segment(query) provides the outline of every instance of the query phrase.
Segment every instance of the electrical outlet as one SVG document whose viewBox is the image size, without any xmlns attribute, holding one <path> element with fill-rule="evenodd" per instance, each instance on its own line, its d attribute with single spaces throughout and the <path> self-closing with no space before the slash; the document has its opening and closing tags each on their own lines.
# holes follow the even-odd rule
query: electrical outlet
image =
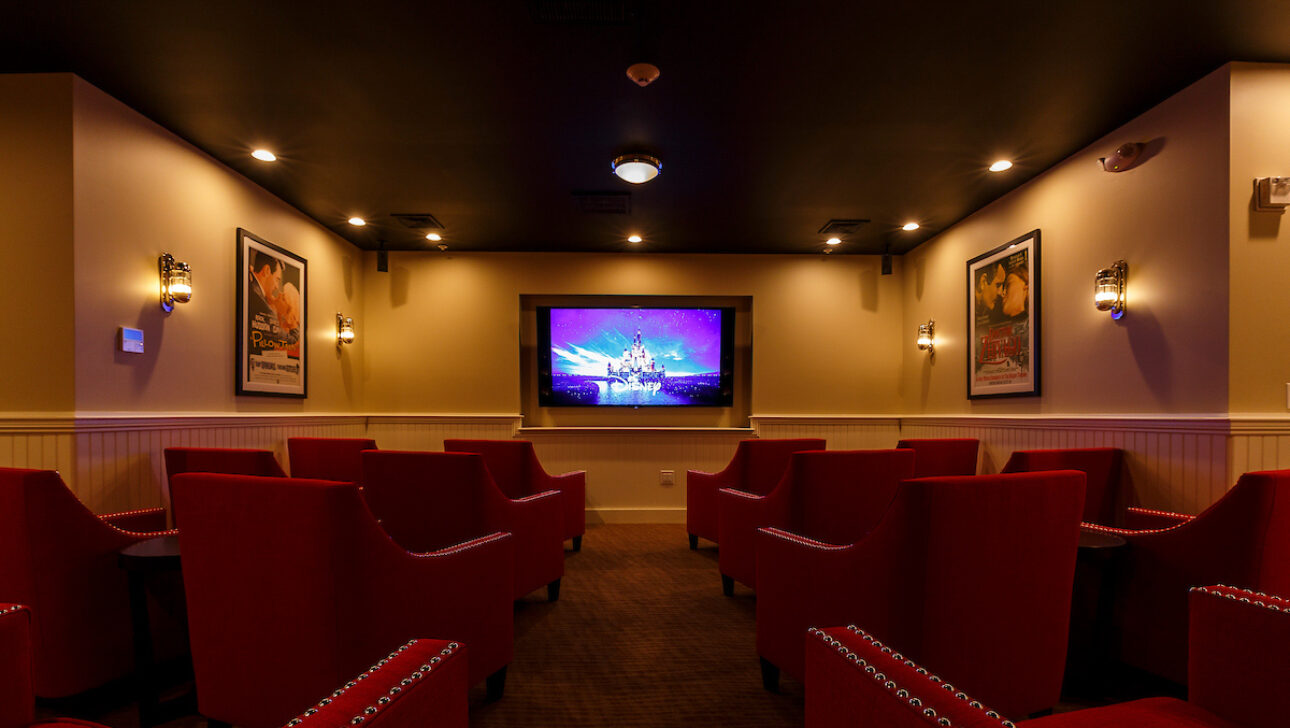
<svg viewBox="0 0 1290 728">
<path fill-rule="evenodd" d="M 673 470 L 660 470 L 660 485 L 665 486 L 671 486 L 675 484 L 675 474 Z"/>
</svg>

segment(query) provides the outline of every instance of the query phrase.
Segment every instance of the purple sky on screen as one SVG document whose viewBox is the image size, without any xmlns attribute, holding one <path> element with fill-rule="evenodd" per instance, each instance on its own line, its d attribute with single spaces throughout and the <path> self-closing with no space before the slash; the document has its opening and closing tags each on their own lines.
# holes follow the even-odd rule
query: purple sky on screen
<svg viewBox="0 0 1290 728">
<path fill-rule="evenodd" d="M 642 343 L 659 366 L 665 366 L 669 375 L 719 372 L 721 357 L 721 313 L 720 309 L 552 308 L 550 312 L 550 333 L 553 373 L 566 374 L 604 375 L 608 362 L 620 359 L 625 348 L 629 347 L 638 328 L 642 335 Z"/>
</svg>

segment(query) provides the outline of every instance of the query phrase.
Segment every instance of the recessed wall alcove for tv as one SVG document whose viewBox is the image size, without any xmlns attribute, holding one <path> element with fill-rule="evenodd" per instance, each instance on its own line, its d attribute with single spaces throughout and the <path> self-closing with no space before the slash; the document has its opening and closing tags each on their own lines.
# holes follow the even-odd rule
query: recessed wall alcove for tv
<svg viewBox="0 0 1290 728">
<path fill-rule="evenodd" d="M 525 427 L 746 427 L 750 407 L 752 332 L 752 297 L 745 296 L 588 295 L 522 295 L 521 300 L 521 395 Z"/>
</svg>

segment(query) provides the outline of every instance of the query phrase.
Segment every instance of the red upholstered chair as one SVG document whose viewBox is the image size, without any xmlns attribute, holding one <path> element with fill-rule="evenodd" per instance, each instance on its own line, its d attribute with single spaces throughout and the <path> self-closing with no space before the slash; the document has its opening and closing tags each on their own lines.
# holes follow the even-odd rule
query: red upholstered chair
<svg viewBox="0 0 1290 728">
<path fill-rule="evenodd" d="M 859 543 L 837 547 L 772 528 L 759 530 L 758 555 L 757 643 L 767 687 L 774 688 L 780 667 L 799 679 L 804 677 L 803 651 L 808 626 L 859 623 L 906 649 L 909 655 L 961 680 L 966 688 L 1010 714 L 1025 715 L 1052 708 L 1058 701 L 1063 676 L 1084 475 L 1073 470 L 1036 473 L 932 478 L 903 481 L 882 520 Z"/>
<path fill-rule="evenodd" d="M 0 603 L 0 728 L 23 728 L 34 720 L 34 701 L 30 628 L 31 612 L 25 606 L 8 603 Z"/>
<path fill-rule="evenodd" d="M 1151 698 L 1052 715 L 1015 724 L 1024 728 L 1257 728 L 1286 725 L 1290 709 L 1290 696 L 1281 687 L 1285 675 L 1290 674 L 1290 600 L 1228 587 L 1215 586 L 1194 588 L 1190 594 L 1190 688 L 1187 702 L 1172 698 Z M 806 728 L 839 728 L 864 725 L 904 728 L 953 726 L 963 728 L 1006 728 L 1014 724 L 957 682 L 957 676 L 926 662 L 921 666 L 902 653 L 900 643 L 884 643 L 878 637 L 854 626 L 810 630 L 806 648 Z"/>
<path fill-rule="evenodd" d="M 288 438 L 288 456 L 292 477 L 347 482 L 361 483 L 362 471 L 360 453 L 365 450 L 376 450 L 377 446 L 375 439 L 359 438 L 301 438 Z"/>
<path fill-rule="evenodd" d="M 167 494 L 171 492 L 170 485 L 176 475 L 192 472 L 232 474 L 271 477 L 287 477 L 271 450 L 219 448 L 182 448 L 165 448 L 163 452 L 167 475 Z"/>
<path fill-rule="evenodd" d="M 916 455 L 915 470 L 915 477 L 921 478 L 926 477 L 976 475 L 978 470 L 979 440 L 970 438 L 935 438 L 933 439 L 901 439 L 895 446 L 899 449 L 913 449 Z"/>
<path fill-rule="evenodd" d="M 718 492 L 725 487 L 759 495 L 766 495 L 778 484 L 788 466 L 791 454 L 799 451 L 826 449 L 825 439 L 805 438 L 801 439 L 749 439 L 740 441 L 730 462 L 722 471 L 715 473 L 687 470 L 687 528 L 690 550 L 697 549 L 699 536 L 719 544 Z"/>
<path fill-rule="evenodd" d="M 1121 561 L 1113 592 L 1120 659 L 1129 664 L 1182 684 L 1187 678 L 1187 590 L 1192 586 L 1220 583 L 1290 595 L 1290 470 L 1247 473 L 1223 497 L 1193 519 L 1163 529 L 1127 530 L 1089 524 L 1089 528 L 1120 535 L 1129 542 Z"/>
<path fill-rule="evenodd" d="M 367 509 L 356 485 L 326 481 L 191 473 L 175 476 L 175 508 L 183 522 L 180 539 L 199 710 L 205 717 L 247 728 L 274 728 L 305 710 L 340 683 L 406 641 L 409 634 L 430 634 L 470 646 L 467 685 L 488 679 L 490 696 L 500 696 L 512 653 L 513 623 L 511 589 L 512 537 L 497 533 L 429 553 L 410 553 L 392 541 Z"/>
<path fill-rule="evenodd" d="M 133 673 L 132 633 L 126 573 L 118 567 L 118 551 L 132 543 L 173 532 L 156 531 L 140 532 L 120 530 L 112 522 L 128 522 L 151 528 L 164 526 L 165 514 L 160 508 L 137 511 L 119 516 L 95 516 L 69 491 L 56 471 L 0 468 L 0 601 L 22 603 L 33 608 L 34 692 L 43 698 L 68 697 Z M 159 646 L 176 642 L 176 634 L 156 635 Z"/>
<path fill-rule="evenodd" d="M 1014 451 L 1001 471 L 1006 473 L 1051 470 L 1078 470 L 1085 473 L 1087 479 L 1083 518 L 1085 522 L 1112 525 L 1116 525 L 1116 510 L 1123 466 L 1123 452 L 1117 448 L 1085 448 L 1081 449 L 1059 449 Z"/>
<path fill-rule="evenodd" d="M 366 451 L 362 454 L 365 499 L 393 541 L 412 551 L 429 551 L 497 531 L 508 531 L 514 534 L 515 550 L 512 593 L 516 600 L 545 585 L 551 602 L 557 600 L 564 567 L 561 500 L 558 492 L 548 491 L 513 500 L 505 496 L 492 479 L 481 455 L 470 453 Z"/>
<path fill-rule="evenodd" d="M 585 532 L 585 471 L 574 471 L 554 476 L 547 473 L 538 461 L 532 442 L 519 440 L 494 440 L 444 439 L 444 450 L 448 452 L 476 453 L 482 456 L 493 479 L 507 497 L 517 500 L 550 490 L 558 491 L 563 505 L 563 539 L 572 539 L 573 552 L 580 551 L 582 539 Z"/>
<path fill-rule="evenodd" d="M 732 595 L 734 580 L 756 590 L 756 536 L 759 527 L 772 527 L 808 537 L 824 543 L 843 544 L 856 542 L 879 521 L 889 505 L 901 481 L 913 477 L 915 456 L 913 450 L 873 450 L 869 451 L 808 451 L 792 453 L 788 467 L 778 485 L 764 497 L 733 489 L 722 489 L 719 493 L 720 539 L 719 565 L 725 595 Z"/>
</svg>

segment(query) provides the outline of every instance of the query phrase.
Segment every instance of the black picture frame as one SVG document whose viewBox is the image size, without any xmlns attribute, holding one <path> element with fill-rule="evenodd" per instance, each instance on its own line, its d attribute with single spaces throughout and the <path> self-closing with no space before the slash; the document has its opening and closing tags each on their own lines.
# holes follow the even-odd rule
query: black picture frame
<svg viewBox="0 0 1290 728">
<path fill-rule="evenodd" d="M 1041 396 L 1040 229 L 1035 229 L 967 261 L 967 329 L 970 343 L 967 360 L 966 382 L 968 399 Z"/>
<path fill-rule="evenodd" d="M 235 394 L 242 395 L 299 398 L 307 398 L 307 294 L 307 260 L 244 229 L 237 228 L 236 301 L 236 339 Z"/>
</svg>

